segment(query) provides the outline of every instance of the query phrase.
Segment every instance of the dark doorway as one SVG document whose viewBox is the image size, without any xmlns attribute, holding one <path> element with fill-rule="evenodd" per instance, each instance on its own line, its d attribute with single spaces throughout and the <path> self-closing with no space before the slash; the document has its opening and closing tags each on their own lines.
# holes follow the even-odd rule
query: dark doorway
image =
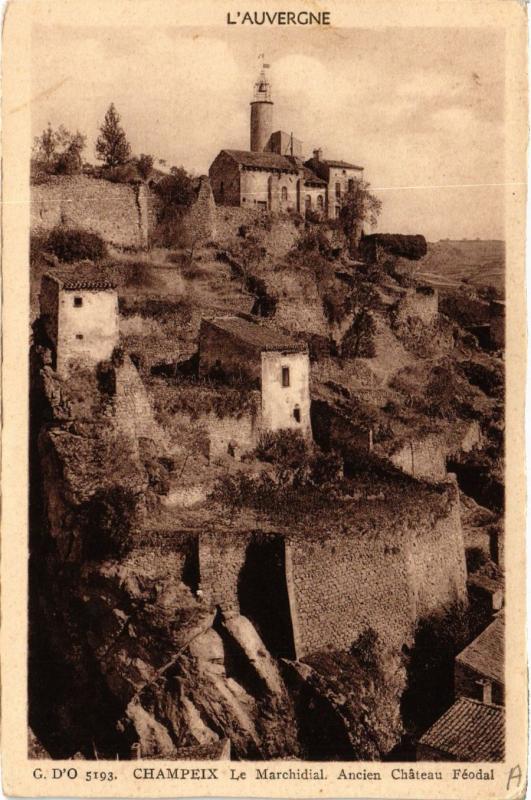
<svg viewBox="0 0 531 800">
<path fill-rule="evenodd" d="M 266 538 L 252 539 L 248 545 L 245 563 L 238 580 L 238 596 L 241 614 L 249 618 L 253 623 L 269 651 L 275 657 L 295 658 L 293 632 L 286 580 L 285 547 L 284 539 L 279 536 L 269 536 Z"/>
</svg>

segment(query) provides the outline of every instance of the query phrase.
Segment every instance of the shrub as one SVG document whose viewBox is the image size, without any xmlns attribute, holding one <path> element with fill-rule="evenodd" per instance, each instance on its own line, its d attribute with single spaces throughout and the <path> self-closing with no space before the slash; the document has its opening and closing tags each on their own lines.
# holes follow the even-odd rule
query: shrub
<svg viewBox="0 0 531 800">
<path fill-rule="evenodd" d="M 343 466 L 343 460 L 337 452 L 333 451 L 326 453 L 319 451 L 313 456 L 310 462 L 310 482 L 318 486 L 324 487 L 335 483 L 342 478 Z"/>
<path fill-rule="evenodd" d="M 373 628 L 369 627 L 362 632 L 352 644 L 350 649 L 350 653 L 355 656 L 358 662 L 361 666 L 374 672 L 378 666 L 379 662 L 378 653 L 378 634 Z"/>
<path fill-rule="evenodd" d="M 49 234 L 45 243 L 45 248 L 54 254 L 63 262 L 71 262 L 86 259 L 94 261 L 103 259 L 108 253 L 106 245 L 102 238 L 97 234 L 81 229 L 56 227 Z"/>
<path fill-rule="evenodd" d="M 466 558 L 467 570 L 468 574 L 477 572 L 482 567 L 486 564 L 489 559 L 487 555 L 481 547 L 475 546 L 466 549 Z"/>
<path fill-rule="evenodd" d="M 104 489 L 98 489 L 82 509 L 82 519 L 84 519 L 84 556 L 89 559 L 102 560 L 108 558 L 123 558 L 133 547 L 139 498 L 131 489 L 116 485 Z"/>
<path fill-rule="evenodd" d="M 321 226 L 312 225 L 305 228 L 300 235 L 296 246 L 298 251 L 305 253 L 317 253 L 327 258 L 331 256 L 332 247 L 329 240 Z"/>
<path fill-rule="evenodd" d="M 278 466 L 282 469 L 296 469 L 300 467 L 302 463 L 306 461 L 308 456 L 308 447 L 305 440 L 299 431 L 287 429 L 273 432 L 267 432 L 261 436 L 255 451 L 255 454 L 258 459 Z"/>
</svg>

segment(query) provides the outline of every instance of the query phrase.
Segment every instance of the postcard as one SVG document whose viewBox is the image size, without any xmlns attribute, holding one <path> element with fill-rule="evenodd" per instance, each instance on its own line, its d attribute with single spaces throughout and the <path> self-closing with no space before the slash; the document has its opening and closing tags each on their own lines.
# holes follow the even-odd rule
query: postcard
<svg viewBox="0 0 531 800">
<path fill-rule="evenodd" d="M 527 707 L 525 637 L 525 231 L 527 114 L 527 11 L 517 1 L 352 0 L 235 3 L 144 0 L 12 0 L 5 10 L 3 37 L 3 402 L 1 586 L 2 768 L 5 795 L 38 797 L 523 798 L 527 780 Z"/>
</svg>

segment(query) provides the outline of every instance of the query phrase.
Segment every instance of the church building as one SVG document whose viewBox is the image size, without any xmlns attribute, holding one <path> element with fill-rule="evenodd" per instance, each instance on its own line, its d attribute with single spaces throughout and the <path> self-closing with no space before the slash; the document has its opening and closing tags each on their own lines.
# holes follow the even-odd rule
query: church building
<svg viewBox="0 0 531 800">
<path fill-rule="evenodd" d="M 263 65 L 251 102 L 250 127 L 250 151 L 222 149 L 210 167 L 209 176 L 216 204 L 286 212 L 292 210 L 304 215 L 311 210 L 320 213 L 325 217 L 336 218 L 341 207 L 342 198 L 354 185 L 355 181 L 363 179 L 363 167 L 345 161 L 325 160 L 321 149 L 314 150 L 312 159 L 304 160 L 302 142 L 283 131 L 273 131 L 273 102 L 271 96 L 271 87 L 265 72 L 267 65 Z"/>
</svg>

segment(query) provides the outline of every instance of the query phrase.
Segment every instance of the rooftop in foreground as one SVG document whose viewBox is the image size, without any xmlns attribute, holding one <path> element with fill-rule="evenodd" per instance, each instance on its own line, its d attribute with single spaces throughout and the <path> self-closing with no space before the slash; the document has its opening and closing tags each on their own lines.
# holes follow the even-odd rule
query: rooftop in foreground
<svg viewBox="0 0 531 800">
<path fill-rule="evenodd" d="M 504 760 L 504 738 L 505 716 L 503 707 L 484 703 L 468 698 L 459 698 L 420 739 L 419 744 L 447 755 L 449 759 L 468 762 L 495 761 Z"/>
<path fill-rule="evenodd" d="M 44 276 L 50 278 L 58 283 L 60 288 L 67 291 L 96 290 L 107 290 L 116 288 L 116 283 L 99 269 L 91 265 L 86 265 L 73 264 L 70 269 L 64 268 L 49 270 Z"/>
<path fill-rule="evenodd" d="M 305 342 L 298 341 L 277 330 L 255 322 L 236 316 L 227 316 L 204 320 L 204 323 L 209 325 L 244 342 L 254 348 L 260 351 L 303 352 L 307 352 L 307 346 Z"/>
<path fill-rule="evenodd" d="M 488 626 L 482 633 L 457 655 L 456 661 L 470 668 L 476 672 L 501 684 L 504 684 L 504 617 L 502 613 L 497 619 Z"/>
</svg>

